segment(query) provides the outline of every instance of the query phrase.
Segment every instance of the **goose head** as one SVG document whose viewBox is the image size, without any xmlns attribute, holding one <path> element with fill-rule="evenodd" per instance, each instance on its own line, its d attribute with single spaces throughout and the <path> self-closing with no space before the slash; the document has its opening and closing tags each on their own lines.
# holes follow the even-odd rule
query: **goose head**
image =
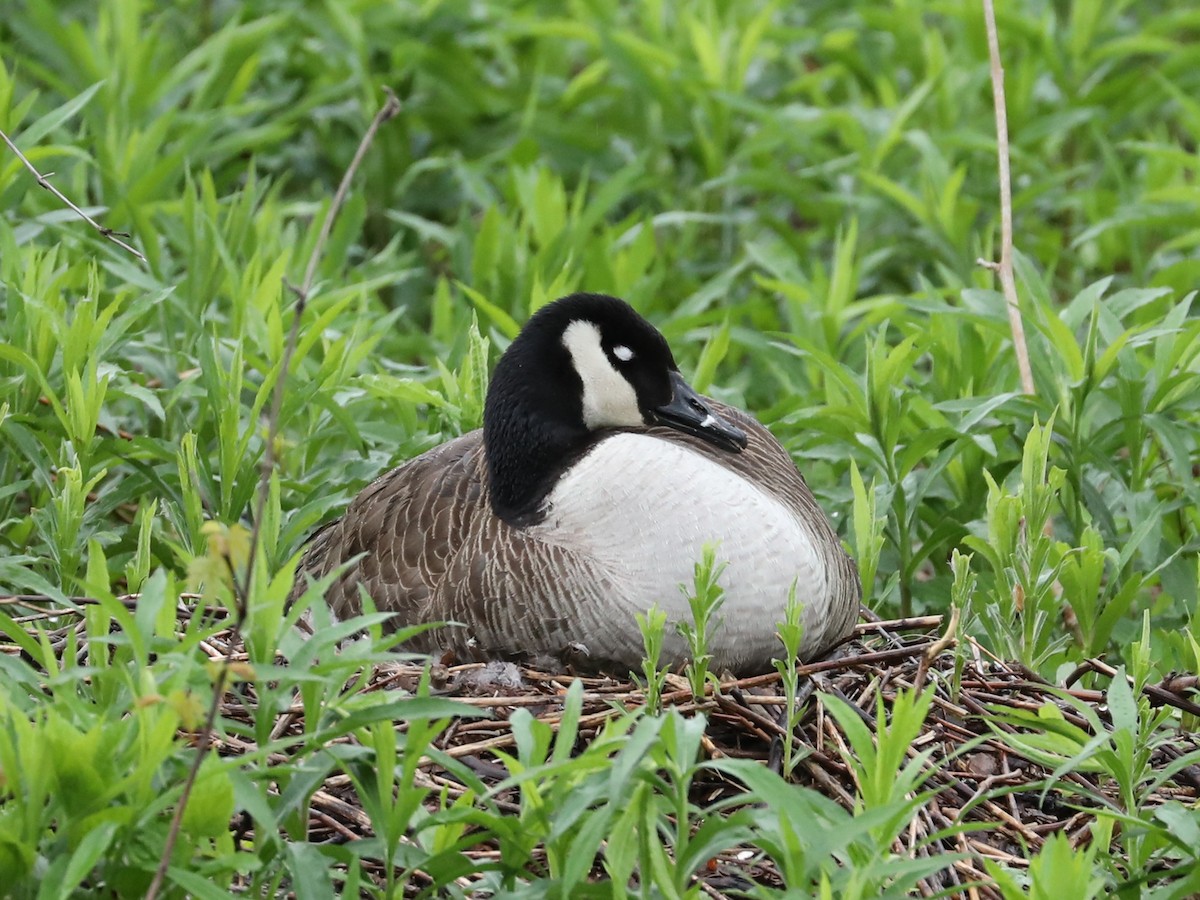
<svg viewBox="0 0 1200 900">
<path fill-rule="evenodd" d="M 543 500 L 559 476 L 607 431 L 636 430 L 656 425 L 674 428 L 730 452 L 739 452 L 748 443 L 744 432 L 716 414 L 680 374 L 664 336 L 624 301 L 607 295 L 579 293 L 552 302 L 535 313 L 499 360 L 491 380 L 484 410 L 484 440 L 492 508 L 497 516 L 515 526 L 537 522 Z"/>
</svg>

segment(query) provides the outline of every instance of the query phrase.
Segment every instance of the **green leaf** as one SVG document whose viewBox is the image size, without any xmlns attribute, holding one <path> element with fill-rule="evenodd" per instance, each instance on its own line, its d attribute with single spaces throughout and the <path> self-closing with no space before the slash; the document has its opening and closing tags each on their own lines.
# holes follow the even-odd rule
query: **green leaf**
<svg viewBox="0 0 1200 900">
<path fill-rule="evenodd" d="M 16 140 L 28 150 L 39 143 L 44 138 L 72 118 L 91 101 L 104 82 L 96 82 L 74 97 L 41 117 L 18 134 Z"/>
<path fill-rule="evenodd" d="M 107 851 L 118 829 L 118 825 L 113 822 L 101 822 L 87 833 L 71 855 L 64 871 L 54 886 L 54 896 L 62 900 L 70 896 L 84 881 Z"/>
</svg>

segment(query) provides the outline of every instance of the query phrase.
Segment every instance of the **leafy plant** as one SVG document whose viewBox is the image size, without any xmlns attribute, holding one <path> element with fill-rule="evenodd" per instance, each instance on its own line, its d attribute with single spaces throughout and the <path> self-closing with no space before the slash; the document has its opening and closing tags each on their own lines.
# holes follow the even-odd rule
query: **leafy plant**
<svg viewBox="0 0 1200 900">
<path fill-rule="evenodd" d="M 859 790 L 859 797 L 863 810 L 892 809 L 895 815 L 876 826 L 875 834 L 881 841 L 889 834 L 898 833 L 920 802 L 919 788 L 929 774 L 930 750 L 915 751 L 912 746 L 928 713 L 932 698 L 930 694 L 898 691 L 890 709 L 890 721 L 880 696 L 876 709 L 875 734 L 870 732 L 857 711 L 836 696 L 822 696 L 821 701 L 835 718 L 847 735 L 853 755 L 844 760 L 853 769 Z"/>
<path fill-rule="evenodd" d="M 803 639 L 802 604 L 797 600 L 795 587 L 793 583 L 785 610 L 785 620 L 777 625 L 778 635 L 784 648 L 782 658 L 773 662 L 780 674 L 784 692 L 785 704 L 782 717 L 785 731 L 782 741 L 782 772 L 785 778 L 790 777 L 800 758 L 797 754 L 796 739 L 796 729 L 806 710 L 798 703 L 799 687 L 798 664 L 800 647 Z"/>
<path fill-rule="evenodd" d="M 724 591 L 718 580 L 728 563 L 717 561 L 717 547 L 705 544 L 700 560 L 695 563 L 693 584 L 690 591 L 681 584 L 680 589 L 687 599 L 692 618 L 692 622 L 682 621 L 676 623 L 676 629 L 686 640 L 689 650 L 687 674 L 693 694 L 697 697 L 702 697 L 710 678 L 708 667 L 712 655 L 708 653 L 708 636 L 710 628 L 723 603 Z M 714 674 L 711 678 L 715 686 L 719 684 Z"/>
<path fill-rule="evenodd" d="M 667 672 L 666 668 L 660 666 L 660 661 L 666 622 L 666 613 L 656 605 L 643 614 L 638 612 L 635 616 L 643 642 L 643 654 L 642 673 L 646 694 L 646 707 L 653 712 L 661 712 L 661 698 Z"/>
</svg>

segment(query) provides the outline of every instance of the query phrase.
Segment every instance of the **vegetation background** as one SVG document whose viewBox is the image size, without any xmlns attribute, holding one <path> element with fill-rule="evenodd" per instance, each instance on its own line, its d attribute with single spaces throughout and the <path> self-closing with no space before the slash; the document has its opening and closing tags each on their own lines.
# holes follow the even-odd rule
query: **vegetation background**
<svg viewBox="0 0 1200 900">
<path fill-rule="evenodd" d="M 244 568 L 274 386 L 287 374 L 267 498 L 256 540 L 257 590 L 244 622 L 250 666 L 239 677 L 266 680 L 257 755 L 204 762 L 163 890 L 219 897 L 236 881 L 257 892 L 400 891 L 404 873 L 420 867 L 441 891 L 490 890 L 581 896 L 583 876 L 565 862 L 530 868 L 514 844 L 616 835 L 618 818 L 523 819 L 504 863 L 476 872 L 462 860 L 466 823 L 494 835 L 508 827 L 500 814 L 442 798 L 442 818 L 426 813 L 409 764 L 449 712 L 443 703 L 355 691 L 352 674 L 387 648 L 331 660 L 299 643 L 282 603 L 302 539 L 379 472 L 479 423 L 489 364 L 533 308 L 576 288 L 621 294 L 661 327 L 695 386 L 753 411 L 783 440 L 861 563 L 869 606 L 882 615 L 946 612 L 952 594 L 965 600 L 963 629 L 1052 681 L 1099 653 L 1143 683 L 1199 667 L 1200 325 L 1192 307 L 1200 263 L 1200 9 L 1156 0 L 1015 0 L 998 8 L 1011 137 L 1018 280 L 1037 392 L 1021 394 L 1006 313 L 987 261 L 999 256 L 995 136 L 982 8 L 975 0 L 814 2 L 290 2 L 10 2 L 0 25 L 0 128 L 59 189 L 145 254 L 144 264 L 92 230 L 41 188 L 12 152 L 0 153 L 0 580 L 0 631 L 11 653 L 0 654 L 0 880 L 14 896 L 141 895 L 157 867 L 194 752 L 176 730 L 199 728 L 215 679 L 202 643 L 222 623 L 176 616 L 176 597 L 204 576 L 219 600 Z M 1076 891 L 1154 890 L 1129 881 L 1151 864 L 1179 876 L 1164 897 L 1195 888 L 1200 815 L 1181 807 L 1164 818 L 1133 803 L 1111 848 L 1071 853 L 1009 883 L 1016 897 L 1057 872 Z M 913 878 L 888 856 L 893 835 L 836 820 L 843 844 L 809 846 L 787 887 L 864 896 L 905 893 Z M 354 849 L 304 843 L 305 808 L 314 785 L 338 767 L 362 784 L 377 840 Z M 322 255 L 286 374 L 282 369 L 294 300 L 321 218 L 388 86 L 402 108 L 378 133 Z M 687 855 L 687 792 L 648 826 L 674 853 L 631 857 L 645 896 L 692 894 L 705 847 Z M 630 720 L 656 770 L 696 765 L 694 726 L 672 715 Z M 555 808 L 594 809 L 586 759 L 607 760 L 627 734 L 587 756 L 524 761 L 557 769 Z M 17 594 L 86 610 L 80 629 L 59 640 Z M 313 718 L 304 742 L 271 745 L 273 712 L 299 698 Z M 398 867 L 383 887 L 366 884 L 357 865 L 373 853 Z M 235 811 L 255 823 L 252 846 L 235 846 L 227 826 Z M 721 838 L 767 848 L 766 825 L 757 821 Z M 818 820 L 836 813 L 796 788 L 793 802 Z M 1137 748 L 1186 722 L 1159 717 Z M 400 763 L 391 721 L 409 722 Z"/>
</svg>

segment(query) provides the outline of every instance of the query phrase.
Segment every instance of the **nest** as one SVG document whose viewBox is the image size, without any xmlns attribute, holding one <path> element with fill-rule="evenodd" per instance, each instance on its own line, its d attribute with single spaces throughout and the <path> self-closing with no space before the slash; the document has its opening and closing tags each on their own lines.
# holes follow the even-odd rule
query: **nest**
<svg viewBox="0 0 1200 900">
<path fill-rule="evenodd" d="M 946 865 L 920 882 L 921 893 L 1001 897 L 985 871 L 984 859 L 1024 869 L 1051 834 L 1064 833 L 1075 847 L 1092 842 L 1097 814 L 1123 808 L 1116 784 L 1081 766 L 1055 776 L 1055 765 L 1004 736 L 1035 732 L 1019 723 L 1049 705 L 1067 722 L 1091 734 L 1113 727 L 1104 691 L 1072 687 L 1084 673 L 1093 672 L 1092 682 L 1106 687 L 1119 673 L 1098 659 L 1082 664 L 1063 687 L 1052 685 L 1025 667 L 995 658 L 969 638 L 960 644 L 941 636 L 942 616 L 862 623 L 834 658 L 799 666 L 799 699 L 806 709 L 794 735 L 799 758 L 791 777 L 854 812 L 858 787 L 851 739 L 828 710 L 826 697 L 837 697 L 856 711 L 873 734 L 878 709 L 888 710 L 900 690 L 932 692 L 930 712 L 907 753 L 926 769 L 920 791 L 932 793 L 891 849 L 902 857 L 946 856 Z M 644 690 L 633 681 L 542 672 L 505 663 L 432 667 L 431 692 L 485 711 L 485 717 L 456 719 L 434 742 L 441 753 L 468 766 L 486 785 L 497 786 L 510 774 L 495 754 L 514 751 L 515 738 L 508 719 L 521 708 L 557 730 L 568 686 L 582 681 L 583 705 L 576 741 L 588 742 L 612 719 L 645 704 Z M 722 682 L 696 697 L 683 677 L 667 674 L 662 706 L 708 717 L 701 748 L 709 758 L 750 758 L 779 772 L 788 711 L 779 673 Z M 311 797 L 308 839 L 312 842 L 349 842 L 372 836 L 371 824 L 347 775 L 334 773 Z M 1142 799 L 1145 808 L 1173 800 L 1193 806 L 1200 797 L 1200 767 L 1180 760 L 1200 749 L 1196 735 L 1177 730 L 1156 743 L 1150 763 L 1155 773 L 1173 770 Z M 711 860 L 695 877 L 706 896 L 721 897 L 783 883 L 769 856 L 734 847 Z M 1169 706 L 1200 717 L 1194 674 L 1142 688 L 1152 706 Z M 460 796 L 468 790 L 452 772 L 428 757 L 422 760 L 417 784 L 429 788 L 429 802 Z M 422 665 L 390 662 L 374 667 L 366 690 L 412 689 L 421 680 Z M 742 786 L 707 768 L 693 784 L 693 801 L 703 806 L 736 797 Z M 252 682 L 231 686 L 218 711 L 224 722 L 249 724 L 256 697 Z M 245 661 L 245 650 L 233 629 L 224 629 L 202 643 L 213 660 Z M 225 757 L 256 753 L 259 748 L 238 735 L 254 731 L 220 726 L 211 742 Z M 274 738 L 302 734 L 304 709 L 297 703 L 278 714 Z M 500 853 L 481 836 L 481 843 L 464 852 L 483 865 Z M 79 647 L 66 631 L 84 632 L 79 621 L 51 635 L 55 648 Z M 519 810 L 516 788 L 498 791 L 493 800 L 499 810 Z M 415 893 L 429 887 L 418 870 L 408 888 Z M 70 613 L 61 609 L 22 617 L 25 621 Z M 249 821 L 231 825 L 244 839 Z M 382 864 L 367 862 L 366 869 L 382 876 Z M 273 753 L 271 764 L 287 764 L 287 756 Z M 191 615 L 191 605 L 180 603 L 179 616 Z M 209 738 L 189 732 L 187 739 L 206 742 Z M 598 862 L 592 875 L 604 877 Z"/>
</svg>

